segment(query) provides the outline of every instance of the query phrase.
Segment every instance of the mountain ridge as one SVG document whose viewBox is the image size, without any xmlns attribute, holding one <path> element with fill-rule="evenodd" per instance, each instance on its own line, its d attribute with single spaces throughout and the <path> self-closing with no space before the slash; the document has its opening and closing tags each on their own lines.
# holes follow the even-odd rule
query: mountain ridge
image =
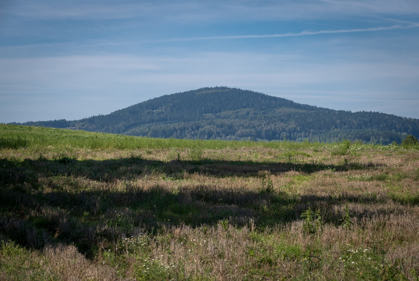
<svg viewBox="0 0 419 281">
<path fill-rule="evenodd" d="M 225 87 L 208 87 L 161 96 L 110 113 L 106 115 L 99 115 L 72 121 L 62 120 L 31 122 L 23 123 L 29 125 L 62 128 L 152 137 L 175 138 L 278 140 L 291 140 L 334 141 L 344 139 L 372 142 L 389 143 L 394 141 L 399 142 L 408 134 L 419 136 L 419 119 L 407 118 L 389 114 L 374 112 L 355 112 L 339 110 L 335 110 L 297 103 L 290 100 L 252 91 Z"/>
</svg>

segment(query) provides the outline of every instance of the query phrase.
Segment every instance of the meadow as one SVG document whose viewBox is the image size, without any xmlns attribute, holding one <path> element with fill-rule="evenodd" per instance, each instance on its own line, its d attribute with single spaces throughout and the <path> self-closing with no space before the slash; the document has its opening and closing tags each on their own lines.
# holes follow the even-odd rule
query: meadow
<svg viewBox="0 0 419 281">
<path fill-rule="evenodd" d="M 157 139 L 13 125 L 0 125 L 0 280 L 419 280 L 419 146 L 381 145 L 345 141 L 338 143 L 221 141 Z"/>
</svg>

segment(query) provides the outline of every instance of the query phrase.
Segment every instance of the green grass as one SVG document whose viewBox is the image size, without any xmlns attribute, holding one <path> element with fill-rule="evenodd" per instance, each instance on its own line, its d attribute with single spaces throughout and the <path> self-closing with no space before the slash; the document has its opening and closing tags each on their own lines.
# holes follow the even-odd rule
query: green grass
<svg viewBox="0 0 419 281">
<path fill-rule="evenodd" d="M 57 148 L 64 148 L 68 147 L 75 148 L 102 149 L 147 149 L 176 148 L 211 149 L 253 147 L 258 146 L 272 148 L 300 148 L 310 146 L 315 146 L 320 144 L 304 142 L 263 142 L 241 141 L 203 140 L 160 139 L 96 133 L 72 130 L 22 126 L 8 125 L 0 125 L 0 148 L 9 148 L 13 149 L 22 148 L 41 148 L 49 146 L 53 146 Z"/>
<path fill-rule="evenodd" d="M 419 248 L 418 174 L 419 152 L 415 147 L 387 146 L 343 142 L 339 143 L 214 141 L 154 139 L 77 131 L 6 125 L 0 125 L 0 280 L 7 280 L 166 280 L 418 280 Z"/>
</svg>

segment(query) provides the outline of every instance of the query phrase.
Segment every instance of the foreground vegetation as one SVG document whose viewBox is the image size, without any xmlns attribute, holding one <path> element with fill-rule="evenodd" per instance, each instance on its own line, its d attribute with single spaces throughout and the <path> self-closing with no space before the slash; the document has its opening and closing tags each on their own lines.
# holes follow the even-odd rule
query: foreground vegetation
<svg viewBox="0 0 419 281">
<path fill-rule="evenodd" d="M 318 143 L 197 141 L 152 139 L 32 127 L 0 125 L 0 280 L 418 280 L 419 266 L 419 146 L 384 146 L 345 142 L 329 144 Z"/>
</svg>

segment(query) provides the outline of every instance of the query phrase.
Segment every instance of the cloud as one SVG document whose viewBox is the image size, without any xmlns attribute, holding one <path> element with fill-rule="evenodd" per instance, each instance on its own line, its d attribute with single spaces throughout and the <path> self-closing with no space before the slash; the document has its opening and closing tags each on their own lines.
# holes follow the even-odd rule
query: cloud
<svg viewBox="0 0 419 281">
<path fill-rule="evenodd" d="M 367 59 L 367 55 L 356 60 L 327 62 L 310 60 L 310 54 L 289 53 L 225 52 L 201 52 L 193 54 L 185 54 L 177 56 L 145 56 L 127 55 L 73 56 L 0 59 L 0 120 L 15 121 L 63 118 L 75 119 L 101 113 L 107 113 L 160 95 L 207 86 L 227 86 L 243 88 L 284 97 L 304 103 L 335 108 L 359 110 L 376 110 L 383 109 L 387 112 L 408 115 L 417 117 L 417 82 L 419 78 L 419 64 L 415 61 L 400 61 L 386 57 Z M 29 114 L 22 111 L 26 106 L 37 109 Z M 377 107 L 377 100 L 381 101 L 381 107 Z"/>
<path fill-rule="evenodd" d="M 406 25 L 395 25 L 378 27 L 360 28 L 347 29 L 327 30 L 310 31 L 306 31 L 287 33 L 260 34 L 237 35 L 215 36 L 188 37 L 182 38 L 176 38 L 154 41 L 155 42 L 174 42 L 191 41 L 214 40 L 223 40 L 246 39 L 260 39 L 275 38 L 298 37 L 334 34 L 350 33 L 371 32 L 387 31 L 392 30 L 408 29 L 415 28 L 419 27 L 419 23 L 414 23 Z"/>
<path fill-rule="evenodd" d="M 30 58 L 0 59 L 0 96 L 15 94 L 61 93 L 71 91 L 76 95 L 80 93 L 92 95 L 102 95 L 116 91 L 120 93 L 137 91 L 165 83 L 166 89 L 191 88 L 202 86 L 223 85 L 243 87 L 251 89 L 276 89 L 285 92 L 301 91 L 301 90 L 350 88 L 354 90 L 363 88 L 396 90 L 407 85 L 414 85 L 419 78 L 419 67 L 415 61 L 401 62 L 394 60 L 370 60 L 364 61 L 362 57 L 357 61 L 339 61 L 326 63 L 310 60 L 310 54 L 300 55 L 294 53 L 264 54 L 253 52 L 216 52 L 200 53 L 177 56 L 137 56 L 131 55 L 73 56 Z"/>
</svg>

